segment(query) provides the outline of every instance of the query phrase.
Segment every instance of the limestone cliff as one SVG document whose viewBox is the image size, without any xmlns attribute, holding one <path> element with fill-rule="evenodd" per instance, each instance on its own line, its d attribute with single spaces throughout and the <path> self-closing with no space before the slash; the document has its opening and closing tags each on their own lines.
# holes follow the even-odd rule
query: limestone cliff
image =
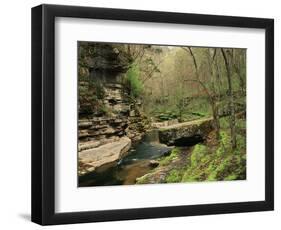
<svg viewBox="0 0 281 230">
<path fill-rule="evenodd" d="M 126 136 L 133 141 L 139 140 L 143 134 L 144 130 L 141 117 L 137 107 L 131 104 L 127 91 L 123 85 L 122 80 L 132 61 L 131 57 L 126 51 L 123 46 L 83 42 L 79 42 L 78 58 L 79 68 L 78 74 L 79 102 L 79 122 L 78 126 L 79 146 L 79 165 L 80 169 L 84 167 L 82 163 L 86 161 L 82 158 L 90 153 L 95 153 L 95 155 L 103 154 L 101 146 L 107 145 L 107 149 L 111 148 L 110 143 L 115 146 L 117 142 L 122 142 Z M 118 158 L 114 158 L 116 162 Z M 88 166 L 90 164 L 87 160 Z M 122 156 L 118 154 L 116 156 Z"/>
</svg>

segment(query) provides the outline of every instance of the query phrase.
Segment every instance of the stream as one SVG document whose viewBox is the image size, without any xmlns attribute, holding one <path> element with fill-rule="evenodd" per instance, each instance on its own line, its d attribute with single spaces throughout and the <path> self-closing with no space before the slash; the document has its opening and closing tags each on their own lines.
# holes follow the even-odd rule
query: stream
<svg viewBox="0 0 281 230">
<path fill-rule="evenodd" d="M 126 185 L 135 184 L 136 178 L 140 177 L 148 173 L 152 168 L 150 164 L 150 160 L 156 159 L 168 153 L 172 148 L 165 145 L 159 143 L 158 130 L 149 130 L 144 136 L 138 143 L 131 147 L 128 154 L 122 159 L 118 163 L 116 167 L 112 167 L 101 173 L 93 172 L 79 178 L 79 186 L 94 186 L 117 185 Z"/>
</svg>

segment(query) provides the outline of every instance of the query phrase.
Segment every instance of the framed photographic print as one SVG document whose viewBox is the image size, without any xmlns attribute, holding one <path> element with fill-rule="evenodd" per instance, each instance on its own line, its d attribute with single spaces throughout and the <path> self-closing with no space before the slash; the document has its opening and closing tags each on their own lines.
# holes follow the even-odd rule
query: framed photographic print
<svg viewBox="0 0 281 230">
<path fill-rule="evenodd" d="M 40 5 L 32 9 L 32 221 L 42 225 L 169 217 L 273 210 L 274 200 L 274 20 L 269 19 L 162 12 L 52 5 Z"/>
</svg>

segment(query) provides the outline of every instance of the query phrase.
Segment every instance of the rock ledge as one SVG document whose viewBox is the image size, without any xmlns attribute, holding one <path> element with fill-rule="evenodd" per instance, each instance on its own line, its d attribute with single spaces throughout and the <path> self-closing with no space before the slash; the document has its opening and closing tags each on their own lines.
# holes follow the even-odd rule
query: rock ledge
<svg viewBox="0 0 281 230">
<path fill-rule="evenodd" d="M 79 152 L 79 176 L 81 176 L 90 172 L 97 171 L 102 171 L 117 164 L 117 163 L 120 159 L 126 155 L 131 146 L 131 140 L 127 137 L 122 137 L 117 141 L 100 146 L 96 148 L 89 149 Z"/>
</svg>

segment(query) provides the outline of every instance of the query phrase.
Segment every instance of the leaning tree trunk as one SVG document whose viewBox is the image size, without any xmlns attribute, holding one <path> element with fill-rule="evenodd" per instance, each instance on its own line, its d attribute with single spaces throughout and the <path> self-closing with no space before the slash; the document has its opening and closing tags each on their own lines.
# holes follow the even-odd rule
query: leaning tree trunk
<svg viewBox="0 0 281 230">
<path fill-rule="evenodd" d="M 232 87 L 231 75 L 229 63 L 225 52 L 223 48 L 221 48 L 221 52 L 223 57 L 226 69 L 228 84 L 229 95 L 230 99 L 229 104 L 230 114 L 231 112 L 230 119 L 231 137 L 232 150 L 233 149 L 235 149 L 237 144 L 236 142 L 236 138 L 235 121 L 235 114 L 234 99 Z"/>
</svg>

